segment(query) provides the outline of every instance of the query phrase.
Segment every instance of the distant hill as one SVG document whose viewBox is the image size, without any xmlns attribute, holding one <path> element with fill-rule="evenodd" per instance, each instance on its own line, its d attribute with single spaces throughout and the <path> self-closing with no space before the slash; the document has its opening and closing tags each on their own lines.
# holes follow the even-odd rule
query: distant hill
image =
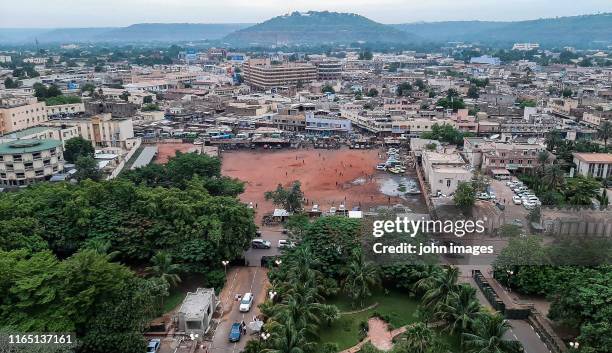
<svg viewBox="0 0 612 353">
<path fill-rule="evenodd" d="M 253 25 L 249 24 L 228 23 L 224 24 L 197 24 L 181 23 L 173 24 L 151 23 L 145 23 L 131 25 L 126 27 L 74 28 L 42 29 L 0 29 L 0 43 L 22 43 L 33 42 L 36 38 L 41 43 L 95 42 L 140 42 L 149 41 L 168 42 L 202 40 L 213 40 L 222 38 L 232 32 Z"/>
<path fill-rule="evenodd" d="M 399 43 L 414 40 L 414 36 L 390 26 L 382 24 L 356 14 L 331 12 L 326 11 L 320 12 L 310 11 L 305 13 L 295 12 L 282 16 L 278 16 L 259 24 L 232 33 L 225 37 L 224 41 L 237 45 L 309 44 L 338 43 L 348 43 L 361 41 L 370 42 L 376 42 Z"/>
<path fill-rule="evenodd" d="M 510 22 L 473 21 L 456 21 L 421 23 L 412 23 L 392 25 L 393 27 L 415 35 L 427 41 L 437 42 L 460 41 L 472 42 L 476 41 L 493 44 L 508 44 L 516 42 L 536 42 L 546 46 L 569 45 L 582 47 L 599 43 L 605 43 L 612 44 L 612 13 L 588 15 Z"/>
</svg>

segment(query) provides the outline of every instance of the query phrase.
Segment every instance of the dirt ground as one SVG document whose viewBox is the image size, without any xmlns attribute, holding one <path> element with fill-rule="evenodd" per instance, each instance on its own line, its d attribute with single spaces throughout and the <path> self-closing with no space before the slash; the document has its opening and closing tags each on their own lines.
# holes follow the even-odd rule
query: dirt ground
<svg viewBox="0 0 612 353">
<path fill-rule="evenodd" d="M 264 193 L 275 189 L 279 183 L 286 186 L 297 180 L 301 182 L 302 190 L 307 200 L 306 208 L 310 209 L 313 204 L 318 204 L 321 210 L 328 211 L 330 207 L 344 203 L 348 210 L 358 205 L 364 210 L 374 206 L 400 203 L 405 204 L 405 200 L 398 197 L 390 197 L 380 192 L 378 180 L 388 177 L 388 173 L 375 171 L 375 165 L 382 162 L 380 150 L 352 150 L 348 149 L 330 150 L 309 149 L 306 150 L 256 151 L 232 151 L 223 153 L 222 174 L 240 179 L 246 183 L 245 191 L 240 197 L 243 202 L 252 202 L 257 208 L 257 219 L 261 220 L 263 214 L 273 211 L 275 207 L 272 203 L 265 200 Z"/>
<path fill-rule="evenodd" d="M 194 150 L 197 146 L 191 143 L 159 143 L 155 145 L 158 147 L 158 153 L 157 157 L 153 163 L 162 164 L 167 162 L 169 158 L 175 156 L 177 150 L 181 152 L 189 152 Z"/>
</svg>

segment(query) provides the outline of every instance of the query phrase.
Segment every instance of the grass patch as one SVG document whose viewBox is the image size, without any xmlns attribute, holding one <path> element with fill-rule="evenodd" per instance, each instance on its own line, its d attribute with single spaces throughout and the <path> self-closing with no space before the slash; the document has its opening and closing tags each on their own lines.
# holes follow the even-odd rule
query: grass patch
<svg viewBox="0 0 612 353">
<path fill-rule="evenodd" d="M 391 291 L 387 293 L 381 292 L 376 293 L 366 301 L 364 307 L 368 307 L 374 303 L 378 303 L 378 306 L 360 313 L 343 315 L 328 328 L 324 323 L 319 334 L 319 339 L 321 343 L 332 342 L 337 344 L 341 350 L 354 346 L 360 341 L 360 323 L 366 321 L 375 313 L 388 318 L 391 325 L 395 328 L 403 326 L 418 321 L 414 314 L 418 306 L 418 302 L 411 298 L 407 294 L 396 291 Z M 327 304 L 335 304 L 341 312 L 357 310 L 360 308 L 353 307 L 350 300 L 344 296 L 339 296 L 328 300 Z"/>
<path fill-rule="evenodd" d="M 187 292 L 180 288 L 173 288 L 170 292 L 168 297 L 164 298 L 164 300 L 162 308 L 162 312 L 165 313 L 169 312 L 179 305 L 183 301 L 186 296 Z"/>
</svg>

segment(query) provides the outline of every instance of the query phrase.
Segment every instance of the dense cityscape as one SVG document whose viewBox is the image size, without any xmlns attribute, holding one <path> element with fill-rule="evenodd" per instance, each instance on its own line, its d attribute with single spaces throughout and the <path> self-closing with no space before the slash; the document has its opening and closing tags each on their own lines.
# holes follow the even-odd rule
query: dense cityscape
<svg viewBox="0 0 612 353">
<path fill-rule="evenodd" d="M 308 11 L 287 13 L 256 24 L 137 24 L 125 27 L 57 28 L 0 28 L 0 352 L 235 353 L 520 353 L 612 353 L 612 206 L 612 13 L 503 22 L 481 21 L 383 24 L 349 12 Z"/>
</svg>

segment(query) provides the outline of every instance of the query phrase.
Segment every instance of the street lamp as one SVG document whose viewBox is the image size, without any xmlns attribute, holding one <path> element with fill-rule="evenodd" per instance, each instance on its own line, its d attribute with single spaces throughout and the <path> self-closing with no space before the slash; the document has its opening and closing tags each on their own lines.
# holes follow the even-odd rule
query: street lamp
<svg viewBox="0 0 612 353">
<path fill-rule="evenodd" d="M 577 350 L 579 346 L 579 342 L 575 341 L 571 342 L 569 342 L 570 347 Z"/>
<path fill-rule="evenodd" d="M 269 294 L 268 292 L 270 300 L 274 300 L 273 299 L 277 294 L 277 292 L 275 291 L 269 291 Z"/>
<path fill-rule="evenodd" d="M 278 259 L 276 261 L 275 259 L 275 264 L 278 266 L 280 266 L 282 262 L 282 260 Z"/>
<path fill-rule="evenodd" d="M 229 261 L 225 260 L 221 261 L 222 265 L 223 264 L 225 271 L 225 275 L 227 278 L 227 266 L 229 263 Z"/>
<path fill-rule="evenodd" d="M 511 276 L 515 275 L 514 274 L 514 271 L 510 270 L 508 270 L 506 271 L 508 275 L 507 278 L 507 287 L 510 288 L 510 282 Z"/>
<path fill-rule="evenodd" d="M 270 337 L 270 333 L 263 332 L 260 336 L 263 341 L 265 341 Z"/>
</svg>

